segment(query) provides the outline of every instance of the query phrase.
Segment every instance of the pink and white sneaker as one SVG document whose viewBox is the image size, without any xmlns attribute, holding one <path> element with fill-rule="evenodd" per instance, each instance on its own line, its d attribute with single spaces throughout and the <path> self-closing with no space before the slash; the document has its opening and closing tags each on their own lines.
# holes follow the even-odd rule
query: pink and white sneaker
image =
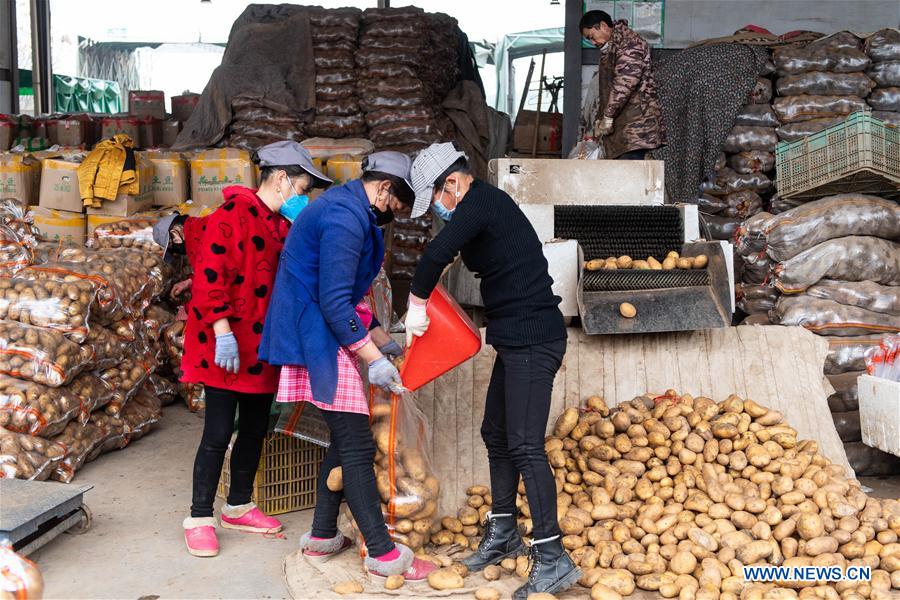
<svg viewBox="0 0 900 600">
<path fill-rule="evenodd" d="M 278 533 L 283 529 L 280 521 L 263 513 L 253 502 L 237 506 L 231 506 L 227 504 L 223 506 L 220 521 L 223 528 L 265 534 Z"/>
<path fill-rule="evenodd" d="M 323 562 L 327 561 L 353 546 L 352 540 L 339 532 L 334 538 L 326 539 L 312 539 L 311 532 L 307 532 L 301 537 L 300 544 L 300 548 L 306 558 L 318 562 Z"/>
<path fill-rule="evenodd" d="M 411 549 L 401 544 L 395 544 L 400 556 L 392 560 L 383 561 L 372 557 L 366 557 L 365 566 L 369 575 L 379 579 L 385 579 L 392 575 L 403 575 L 407 582 L 415 583 L 425 581 L 430 573 L 438 569 L 436 565 L 428 561 L 415 557 Z"/>
<path fill-rule="evenodd" d="M 219 547 L 215 531 L 216 521 L 211 517 L 197 518 L 187 517 L 183 522 L 185 541 L 188 550 L 191 555 L 199 557 L 213 557 L 217 555 L 219 551 Z"/>
</svg>

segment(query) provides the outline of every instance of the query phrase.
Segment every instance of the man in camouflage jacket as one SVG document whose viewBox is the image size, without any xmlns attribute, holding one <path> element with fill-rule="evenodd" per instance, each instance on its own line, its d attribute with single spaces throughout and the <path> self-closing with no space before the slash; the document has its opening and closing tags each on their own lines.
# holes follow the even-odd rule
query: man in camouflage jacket
<svg viewBox="0 0 900 600">
<path fill-rule="evenodd" d="M 606 158 L 643 158 L 644 152 L 660 147 L 666 143 L 665 131 L 656 83 L 652 69 L 648 44 L 622 20 L 614 22 L 604 11 L 588 11 L 581 20 L 581 34 L 602 51 L 599 68 L 599 94 L 598 111 L 595 118 L 594 135 L 602 138 Z"/>
</svg>

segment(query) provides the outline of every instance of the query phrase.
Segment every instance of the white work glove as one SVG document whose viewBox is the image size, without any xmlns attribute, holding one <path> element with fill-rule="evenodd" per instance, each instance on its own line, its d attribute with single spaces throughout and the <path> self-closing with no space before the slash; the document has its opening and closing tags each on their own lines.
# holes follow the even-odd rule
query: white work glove
<svg viewBox="0 0 900 600">
<path fill-rule="evenodd" d="M 369 383 L 396 394 L 401 394 L 405 392 L 398 370 L 394 366 L 385 356 L 381 357 L 368 364 L 368 375 Z"/>
<path fill-rule="evenodd" d="M 406 332 L 406 341 L 407 349 L 411 344 L 414 337 L 421 337 L 426 331 L 430 323 L 430 319 L 427 315 L 426 310 L 427 303 L 420 303 L 411 299 L 404 324 Z"/>
<path fill-rule="evenodd" d="M 238 344 L 235 337 L 232 332 L 216 336 L 215 353 L 214 363 L 221 368 L 231 373 L 238 373 L 240 364 Z"/>
<path fill-rule="evenodd" d="M 604 117 L 603 119 L 599 119 L 595 121 L 594 130 L 596 136 L 603 136 L 609 134 L 613 130 L 614 122 L 613 118 L 609 117 Z"/>
</svg>

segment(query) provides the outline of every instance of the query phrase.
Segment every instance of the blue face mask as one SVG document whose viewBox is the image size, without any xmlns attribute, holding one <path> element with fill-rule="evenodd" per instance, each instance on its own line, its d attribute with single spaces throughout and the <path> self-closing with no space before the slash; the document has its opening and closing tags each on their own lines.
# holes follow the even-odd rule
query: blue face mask
<svg viewBox="0 0 900 600">
<path fill-rule="evenodd" d="M 301 195 L 296 193 L 285 200 L 279 210 L 279 213 L 291 222 L 293 222 L 302 210 L 308 205 L 309 199 L 308 195 Z M 288 179 L 289 182 L 293 190 L 293 183 Z M 284 196 L 279 189 L 279 192 L 284 200 Z"/>
<path fill-rule="evenodd" d="M 441 198 L 431 204 L 431 210 L 437 217 L 446 222 L 450 221 L 455 210 L 455 208 L 452 210 L 447 209 L 441 202 L 445 194 L 445 190 L 442 190 Z"/>
</svg>

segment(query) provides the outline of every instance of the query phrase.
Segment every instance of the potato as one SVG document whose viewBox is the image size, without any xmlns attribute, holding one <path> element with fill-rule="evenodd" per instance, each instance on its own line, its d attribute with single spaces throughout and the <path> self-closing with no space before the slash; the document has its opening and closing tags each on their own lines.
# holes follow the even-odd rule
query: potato
<svg viewBox="0 0 900 600">
<path fill-rule="evenodd" d="M 584 268 L 589 271 L 597 271 L 603 269 L 605 266 L 605 260 L 601 259 L 594 259 L 586 262 Z"/>
<path fill-rule="evenodd" d="M 444 517 L 441 521 L 442 526 L 447 530 L 455 534 L 462 533 L 463 525 L 460 520 L 450 517 Z"/>
<path fill-rule="evenodd" d="M 326 484 L 329 490 L 335 492 L 341 491 L 343 489 L 342 472 L 342 467 L 334 467 L 329 473 Z"/>
<path fill-rule="evenodd" d="M 702 269 L 706 267 L 708 263 L 708 259 L 707 255 L 701 254 L 694 257 L 693 264 L 693 268 L 698 269 Z"/>
<path fill-rule="evenodd" d="M 477 525 L 479 522 L 479 514 L 475 507 L 465 506 L 458 511 L 458 519 L 463 526 Z"/>
<path fill-rule="evenodd" d="M 402 587 L 405 581 L 404 575 L 390 575 L 385 581 L 384 587 L 388 590 L 396 590 Z"/>
<path fill-rule="evenodd" d="M 616 260 L 618 268 L 623 269 L 630 269 L 633 263 L 632 258 L 626 255 L 622 255 Z"/>
<path fill-rule="evenodd" d="M 643 270 L 648 270 L 651 268 L 648 262 L 644 260 L 635 260 L 632 264 L 632 269 Z"/>
<path fill-rule="evenodd" d="M 480 587 L 475 592 L 475 596 L 476 600 L 500 600 L 501 595 L 499 590 L 494 588 L 486 587 Z"/>
<path fill-rule="evenodd" d="M 796 520 L 796 529 L 800 536 L 804 540 L 809 540 L 823 536 L 825 532 L 824 524 L 820 516 L 815 513 L 801 513 Z"/>
<path fill-rule="evenodd" d="M 501 571 L 500 566 L 494 565 L 489 565 L 483 570 L 482 574 L 484 578 L 488 581 L 495 581 L 500 579 L 501 575 Z"/>
<path fill-rule="evenodd" d="M 613 589 L 602 584 L 595 584 L 591 589 L 590 596 L 592 600 L 622 600 L 622 595 Z"/>
<path fill-rule="evenodd" d="M 650 256 L 647 260 L 648 265 L 649 265 L 651 270 L 661 270 L 662 268 L 662 264 L 657 260 L 654 257 Z"/>
<path fill-rule="evenodd" d="M 515 572 L 517 565 L 517 560 L 514 558 L 506 558 L 501 561 L 500 566 L 502 569 L 510 573 Z"/>
<path fill-rule="evenodd" d="M 427 578 L 427 582 L 431 588 L 439 591 L 444 590 L 460 589 L 464 587 L 464 579 L 457 573 L 449 569 L 440 569 L 430 573 Z"/>
<path fill-rule="evenodd" d="M 839 546 L 837 540 L 830 536 L 821 536 L 810 539 L 806 543 L 804 549 L 804 553 L 813 557 L 828 553 L 833 553 L 837 551 Z"/>
<path fill-rule="evenodd" d="M 627 596 L 633 594 L 635 587 L 635 581 L 633 576 L 629 571 L 622 569 L 605 569 L 601 569 L 598 578 L 595 584 L 599 584 L 611 589 L 623 596 Z"/>
<path fill-rule="evenodd" d="M 363 593 L 364 589 L 360 583 L 356 581 L 348 581 L 337 584 L 331 590 L 340 595 L 357 594 Z"/>
<path fill-rule="evenodd" d="M 693 262 L 691 259 L 682 257 L 676 260 L 676 267 L 679 269 L 692 269 Z"/>
<path fill-rule="evenodd" d="M 676 268 L 677 263 L 677 259 L 672 257 L 667 257 L 662 261 L 661 265 L 663 270 L 672 270 Z"/>
<path fill-rule="evenodd" d="M 669 568 L 677 574 L 688 574 L 694 571 L 697 566 L 697 559 L 691 552 L 685 551 L 679 551 L 674 555 L 670 561 Z"/>
<path fill-rule="evenodd" d="M 622 316 L 626 318 L 631 318 L 635 317 L 637 313 L 636 308 L 631 304 L 626 302 L 619 305 L 619 311 Z"/>
<path fill-rule="evenodd" d="M 568 408 L 559 417 L 554 428 L 554 435 L 559 438 L 563 438 L 570 434 L 578 423 L 579 413 L 576 408 Z"/>
<path fill-rule="evenodd" d="M 461 563 L 453 563 L 449 568 L 453 571 L 460 575 L 460 577 L 465 578 L 469 573 L 468 567 Z"/>
</svg>

